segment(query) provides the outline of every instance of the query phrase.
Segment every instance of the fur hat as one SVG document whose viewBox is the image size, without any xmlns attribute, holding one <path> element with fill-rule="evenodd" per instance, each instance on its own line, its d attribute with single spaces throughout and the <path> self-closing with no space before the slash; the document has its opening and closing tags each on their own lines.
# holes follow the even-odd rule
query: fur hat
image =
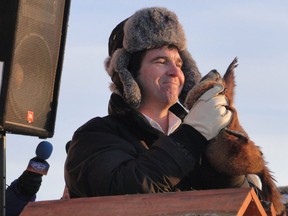
<svg viewBox="0 0 288 216">
<path fill-rule="evenodd" d="M 179 97 L 180 102 L 184 101 L 189 90 L 200 80 L 201 76 L 195 62 L 189 53 L 186 48 L 186 38 L 182 26 L 179 22 L 177 16 L 166 8 L 156 7 L 151 8 L 146 8 L 138 11 L 133 15 L 117 25 L 112 32 L 109 39 L 109 56 L 105 62 L 105 66 L 106 70 L 111 77 L 113 83 L 111 83 L 110 88 L 112 91 L 122 96 L 125 102 L 129 104 L 132 107 L 137 109 L 139 107 L 141 100 L 141 93 L 138 85 L 128 69 L 129 62 L 132 54 L 139 51 L 162 47 L 165 45 L 173 45 L 177 47 L 181 58 L 183 62 L 182 70 L 185 76 L 185 82 L 181 93 Z"/>
</svg>

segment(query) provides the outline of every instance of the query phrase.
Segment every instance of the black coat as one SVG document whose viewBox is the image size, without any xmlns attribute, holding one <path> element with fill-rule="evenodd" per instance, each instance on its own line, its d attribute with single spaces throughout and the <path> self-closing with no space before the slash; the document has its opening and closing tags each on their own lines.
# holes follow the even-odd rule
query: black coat
<svg viewBox="0 0 288 216">
<path fill-rule="evenodd" d="M 200 159 L 207 145 L 207 140 L 198 132 L 193 128 L 187 125 L 182 125 L 172 134 L 168 136 L 150 126 L 150 125 L 143 115 L 127 106 L 120 96 L 112 94 L 109 104 L 109 115 L 105 117 L 97 117 L 92 119 L 82 126 L 75 132 L 69 148 L 65 166 L 65 179 L 71 197 L 84 197 L 125 194 L 147 193 L 168 192 L 182 190 L 218 188 L 241 186 L 243 182 L 243 178 L 233 178 L 219 175 L 215 178 L 214 171 L 211 171 L 209 166 Z M 205 169 L 201 168 L 205 163 Z"/>
</svg>

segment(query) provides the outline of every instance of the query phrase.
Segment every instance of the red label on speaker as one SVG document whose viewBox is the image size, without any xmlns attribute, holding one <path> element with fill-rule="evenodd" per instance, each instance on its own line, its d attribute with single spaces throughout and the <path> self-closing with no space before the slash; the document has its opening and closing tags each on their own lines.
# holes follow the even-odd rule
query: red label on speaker
<svg viewBox="0 0 288 216">
<path fill-rule="evenodd" d="M 27 111 L 27 122 L 30 124 L 32 124 L 34 120 L 34 112 L 32 111 Z"/>
</svg>

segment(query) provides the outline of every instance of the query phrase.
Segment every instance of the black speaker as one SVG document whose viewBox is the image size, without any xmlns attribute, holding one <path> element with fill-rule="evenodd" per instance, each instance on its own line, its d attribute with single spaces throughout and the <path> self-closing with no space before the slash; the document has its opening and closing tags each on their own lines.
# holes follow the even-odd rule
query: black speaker
<svg viewBox="0 0 288 216">
<path fill-rule="evenodd" d="M 35 136 L 42 138 L 52 137 L 54 132 L 62 67 L 68 20 L 70 5 L 70 0 L 0 0 L 0 80 L 1 87 L 0 106 L 0 130 L 11 133 Z"/>
</svg>

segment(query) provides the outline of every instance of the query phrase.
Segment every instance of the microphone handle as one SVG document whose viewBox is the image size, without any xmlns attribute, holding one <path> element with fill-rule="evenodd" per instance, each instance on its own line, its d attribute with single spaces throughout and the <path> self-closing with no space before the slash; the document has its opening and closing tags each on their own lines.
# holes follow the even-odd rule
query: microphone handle
<svg viewBox="0 0 288 216">
<path fill-rule="evenodd" d="M 37 157 L 34 158 L 30 160 L 26 170 L 32 172 L 37 173 L 43 175 L 47 175 L 48 171 L 50 166 L 49 163 L 44 160 L 41 159 Z"/>
</svg>

